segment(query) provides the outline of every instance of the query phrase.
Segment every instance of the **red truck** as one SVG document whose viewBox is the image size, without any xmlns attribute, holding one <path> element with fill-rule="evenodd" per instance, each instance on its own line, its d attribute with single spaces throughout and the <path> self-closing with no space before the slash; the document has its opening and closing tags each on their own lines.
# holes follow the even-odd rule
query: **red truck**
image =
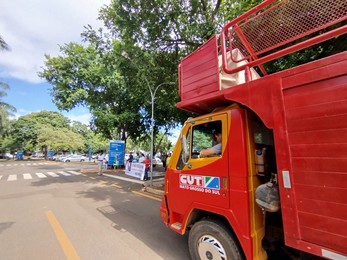
<svg viewBox="0 0 347 260">
<path fill-rule="evenodd" d="M 176 107 L 198 114 L 197 118 L 189 118 L 183 126 L 165 175 L 165 188 L 160 209 L 161 218 L 168 227 L 182 235 L 188 233 L 189 249 L 192 259 L 281 259 L 309 257 L 321 257 L 331 259 L 347 259 L 347 54 L 346 50 L 347 8 L 345 0 L 322 0 L 318 1 L 286 0 L 279 1 L 269 0 L 263 2 L 224 26 L 220 35 L 216 35 L 182 60 L 179 66 L 179 92 L 181 100 Z M 269 74 L 267 69 L 270 61 L 280 69 L 287 58 L 299 59 L 305 51 L 320 48 L 325 41 L 340 42 L 340 49 L 333 54 L 294 67 Z M 202 151 L 211 146 L 215 153 L 204 157 Z"/>
</svg>

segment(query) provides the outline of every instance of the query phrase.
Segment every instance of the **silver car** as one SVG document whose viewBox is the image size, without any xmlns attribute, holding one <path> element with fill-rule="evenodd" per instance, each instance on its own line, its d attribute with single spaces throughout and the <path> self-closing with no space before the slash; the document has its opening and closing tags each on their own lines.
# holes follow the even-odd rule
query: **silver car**
<svg viewBox="0 0 347 260">
<path fill-rule="evenodd" d="M 84 162 L 86 159 L 86 157 L 82 155 L 69 155 L 65 157 L 62 157 L 59 159 L 63 162 Z"/>
</svg>

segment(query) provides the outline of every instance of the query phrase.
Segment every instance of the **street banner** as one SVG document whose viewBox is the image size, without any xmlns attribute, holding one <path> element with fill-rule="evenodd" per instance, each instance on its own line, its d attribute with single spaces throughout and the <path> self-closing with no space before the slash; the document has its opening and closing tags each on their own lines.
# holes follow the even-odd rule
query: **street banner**
<svg viewBox="0 0 347 260">
<path fill-rule="evenodd" d="M 145 164 L 143 163 L 137 163 L 133 162 L 131 163 L 128 162 L 125 169 L 125 174 L 132 176 L 141 180 L 145 179 L 144 178 L 145 168 Z"/>
</svg>

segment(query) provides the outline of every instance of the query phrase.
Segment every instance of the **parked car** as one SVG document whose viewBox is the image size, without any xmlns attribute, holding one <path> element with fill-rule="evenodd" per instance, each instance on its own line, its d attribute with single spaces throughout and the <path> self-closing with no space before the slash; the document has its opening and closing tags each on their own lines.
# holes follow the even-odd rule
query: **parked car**
<svg viewBox="0 0 347 260">
<path fill-rule="evenodd" d="M 70 155 L 65 157 L 61 157 L 60 160 L 60 161 L 65 162 L 84 162 L 87 158 L 85 156 L 81 155 L 77 155 L 73 154 L 74 155 Z"/>
<path fill-rule="evenodd" d="M 32 155 L 31 154 L 31 158 L 44 158 L 44 153 L 40 151 L 34 151 Z"/>
<path fill-rule="evenodd" d="M 3 159 L 13 159 L 14 157 L 14 155 L 13 155 L 8 152 L 7 152 L 3 154 L 1 152 L 0 154 L 0 158 Z"/>
</svg>

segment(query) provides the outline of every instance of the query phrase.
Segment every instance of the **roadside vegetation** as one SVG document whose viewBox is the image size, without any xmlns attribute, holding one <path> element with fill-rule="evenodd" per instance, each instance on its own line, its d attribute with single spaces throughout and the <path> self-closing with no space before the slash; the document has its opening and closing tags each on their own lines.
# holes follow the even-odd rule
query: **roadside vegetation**
<svg viewBox="0 0 347 260">
<path fill-rule="evenodd" d="M 126 141 L 128 151 L 137 149 L 133 148 L 140 145 L 143 150 L 149 150 L 149 137 L 153 126 L 155 139 L 154 151 L 167 151 L 171 148 L 167 141 L 170 130 L 178 127 L 189 117 L 194 115 L 176 108 L 176 102 L 180 101 L 178 85 L 178 63 L 186 56 L 215 34 L 219 33 L 224 24 L 258 4 L 261 0 L 250 1 L 236 0 L 197 1 L 163 0 L 144 1 L 140 0 L 113 0 L 109 5 L 105 5 L 99 12 L 99 18 L 104 24 L 103 28 L 93 28 L 87 24 L 81 35 L 82 45 L 71 41 L 60 46 L 60 52 L 58 56 L 45 55 L 45 63 L 38 75 L 52 85 L 51 96 L 59 111 L 68 111 L 77 106 L 86 106 L 93 116 L 89 126 L 82 126 L 75 122 L 71 122 L 57 113 L 46 111 L 31 114 L 10 122 L 8 118 L 15 109 L 0 102 L 1 146 L 6 148 L 29 149 L 39 146 L 51 149 L 68 149 L 85 151 L 91 145 L 94 151 L 104 148 L 107 144 L 106 140 L 114 139 Z M 266 65 L 272 72 L 300 64 L 346 47 L 346 39 L 333 39 L 326 43 L 315 46 L 296 56 L 284 57 Z M 155 97 L 154 122 L 151 122 L 152 105 L 150 94 L 157 90 Z M 10 48 L 0 36 L 0 48 L 5 51 Z M 6 90 L 6 85 L 1 83 L 0 101 Z M 52 119 L 45 121 L 45 116 Z M 57 123 L 51 124 L 56 119 Z"/>
</svg>

